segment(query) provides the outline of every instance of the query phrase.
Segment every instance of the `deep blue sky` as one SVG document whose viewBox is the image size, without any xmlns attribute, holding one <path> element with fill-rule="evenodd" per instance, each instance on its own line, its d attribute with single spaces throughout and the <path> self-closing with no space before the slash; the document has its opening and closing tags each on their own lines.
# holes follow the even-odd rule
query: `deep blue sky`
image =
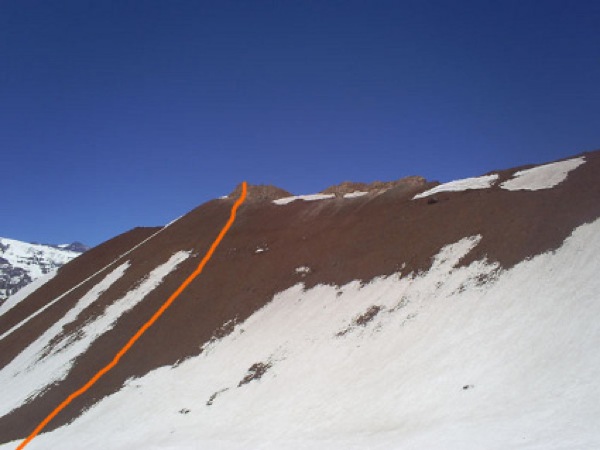
<svg viewBox="0 0 600 450">
<path fill-rule="evenodd" d="M 3 0 L 0 4 L 0 147 L 3 193 L 0 236 L 32 241 L 61 243 L 79 240 L 93 245 L 135 226 L 164 224 L 207 200 L 230 192 L 241 180 L 279 185 L 295 193 L 311 193 L 345 180 L 366 181 L 395 179 L 415 174 L 442 181 L 478 175 L 490 170 L 552 160 L 600 146 L 600 1 L 503 0 L 491 1 L 324 1 L 174 1 Z"/>
</svg>

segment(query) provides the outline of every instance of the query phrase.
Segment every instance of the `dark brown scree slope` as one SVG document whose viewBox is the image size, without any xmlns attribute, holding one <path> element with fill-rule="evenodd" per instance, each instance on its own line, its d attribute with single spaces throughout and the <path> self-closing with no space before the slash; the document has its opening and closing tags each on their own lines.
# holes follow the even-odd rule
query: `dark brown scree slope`
<svg viewBox="0 0 600 450">
<path fill-rule="evenodd" d="M 272 299 L 273 295 L 299 282 L 304 282 L 308 288 L 320 283 L 343 284 L 356 279 L 368 281 L 377 276 L 429 269 L 432 258 L 442 246 L 479 233 L 484 238 L 463 263 L 482 258 L 497 262 L 507 268 L 529 257 L 558 247 L 574 228 L 600 217 L 600 152 L 585 153 L 586 163 L 570 173 L 566 181 L 551 189 L 536 191 L 506 191 L 497 186 L 519 169 L 501 171 L 498 183 L 488 189 L 437 194 L 435 203 L 427 198 L 412 200 L 413 195 L 435 185 L 415 176 L 389 184 L 368 185 L 347 183 L 327 190 L 336 194 L 336 198 L 311 202 L 297 201 L 284 205 L 274 205 L 271 200 L 289 195 L 285 190 L 267 186 L 250 187 L 248 199 L 241 207 L 237 220 L 201 276 L 184 292 L 155 326 L 151 328 L 111 372 L 58 416 L 46 430 L 53 429 L 72 420 L 93 403 L 119 389 L 127 379 L 200 353 L 200 347 L 214 336 L 223 333 L 222 325 L 231 320 L 241 322 Z M 119 264 L 130 260 L 131 265 L 126 274 L 99 297 L 64 333 L 71 333 L 135 286 L 144 276 L 179 250 L 192 250 L 194 256 L 183 263 L 140 303 L 116 322 L 115 327 L 101 337 L 78 359 L 69 375 L 32 401 L 0 419 L 0 443 L 24 437 L 59 403 L 96 373 L 149 317 L 195 267 L 227 219 L 236 191 L 229 198 L 209 201 L 157 234 L 160 229 L 137 228 L 96 247 L 62 268 L 56 277 L 0 318 L 0 335 L 41 307 L 91 276 L 87 281 L 0 342 L 0 368 L 5 365 L 70 309 L 81 296 Z M 154 234 L 152 238 L 125 256 L 105 272 L 92 275 L 132 247 Z M 343 193 L 366 189 L 371 194 L 356 198 L 343 198 Z M 309 266 L 312 272 L 302 276 L 294 272 L 298 266 Z M 269 249 L 257 255 L 257 248 Z"/>
</svg>

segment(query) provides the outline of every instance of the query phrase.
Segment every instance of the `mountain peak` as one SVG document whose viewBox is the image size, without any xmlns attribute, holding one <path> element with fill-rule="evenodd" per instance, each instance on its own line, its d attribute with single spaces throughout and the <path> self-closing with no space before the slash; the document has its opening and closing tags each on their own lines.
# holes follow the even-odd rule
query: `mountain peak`
<svg viewBox="0 0 600 450">
<path fill-rule="evenodd" d="M 396 187 L 415 188 L 423 186 L 427 184 L 427 180 L 420 176 L 411 176 L 392 181 L 387 182 L 381 181 L 375 181 L 371 183 L 356 182 L 346 181 L 336 185 L 331 186 L 321 192 L 324 194 L 334 194 L 338 197 L 357 192 L 363 192 L 376 194 Z"/>
<path fill-rule="evenodd" d="M 247 196 L 246 201 L 270 201 L 291 196 L 291 193 L 281 188 L 271 185 L 267 185 L 261 184 L 257 185 L 247 184 Z M 242 189 L 242 185 L 240 182 L 236 187 L 231 194 L 226 197 L 230 199 L 235 199 L 240 196 Z"/>
</svg>

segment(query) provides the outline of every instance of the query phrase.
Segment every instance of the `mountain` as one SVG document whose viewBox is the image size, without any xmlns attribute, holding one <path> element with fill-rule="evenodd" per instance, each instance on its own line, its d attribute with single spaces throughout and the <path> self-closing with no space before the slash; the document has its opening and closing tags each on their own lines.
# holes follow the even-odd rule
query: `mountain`
<svg viewBox="0 0 600 450">
<path fill-rule="evenodd" d="M 89 248 L 78 242 L 72 244 L 54 245 L 30 243 L 0 237 L 0 303 L 33 281 L 43 276 L 50 276 L 55 270 L 73 259 Z"/>
<path fill-rule="evenodd" d="M 600 366 L 600 152 L 590 152 L 552 163 L 497 171 L 440 185 L 415 176 L 391 183 L 344 183 L 317 194 L 292 196 L 277 187 L 251 186 L 232 226 L 200 275 L 99 381 L 67 405 L 26 448 L 31 449 L 193 449 L 536 449 L 599 448 Z M 232 206 L 243 190 L 240 186 L 229 196 L 207 202 L 162 228 L 136 228 L 95 247 L 59 269 L 56 276 L 26 293 L 16 293 L 0 307 L 0 449 L 12 449 L 63 401 L 102 369 L 196 268 L 230 216 Z"/>
<path fill-rule="evenodd" d="M 63 244 L 57 245 L 47 244 L 52 247 L 74 252 L 78 253 L 82 253 L 90 249 L 90 247 L 80 242 L 76 241 L 70 244 Z"/>
</svg>

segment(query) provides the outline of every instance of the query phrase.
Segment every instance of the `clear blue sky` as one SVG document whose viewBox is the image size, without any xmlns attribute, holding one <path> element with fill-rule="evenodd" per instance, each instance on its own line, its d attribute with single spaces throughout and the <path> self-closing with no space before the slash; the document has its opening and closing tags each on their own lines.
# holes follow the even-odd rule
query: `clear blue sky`
<svg viewBox="0 0 600 450">
<path fill-rule="evenodd" d="M 449 1 L 301 1 L 3 0 L 0 4 L 0 149 L 3 193 L 0 236 L 32 241 L 61 243 L 76 240 L 95 245 L 134 226 L 163 224 L 208 200 L 230 192 L 240 180 L 278 185 L 295 193 L 311 193 L 342 181 L 390 180 L 413 174 L 442 181 L 482 174 L 490 170 L 555 159 L 600 147 L 600 1 L 505 0 Z"/>
</svg>

